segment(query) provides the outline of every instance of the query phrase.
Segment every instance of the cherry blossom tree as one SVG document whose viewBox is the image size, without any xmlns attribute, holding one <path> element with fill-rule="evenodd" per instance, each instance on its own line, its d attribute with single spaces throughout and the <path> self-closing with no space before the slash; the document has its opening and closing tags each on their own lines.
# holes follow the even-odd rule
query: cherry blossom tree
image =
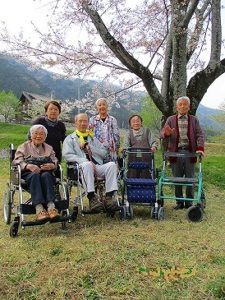
<svg viewBox="0 0 225 300">
<path fill-rule="evenodd" d="M 221 54 L 223 48 L 221 22 L 221 0 L 140 0 L 136 1 L 128 0 L 52 0 L 49 4 L 49 23 L 48 32 L 42 32 L 34 25 L 35 32 L 39 35 L 39 41 L 36 45 L 21 34 L 18 38 L 10 37 L 5 30 L 1 35 L 1 40 L 6 42 L 10 47 L 11 51 L 21 57 L 36 57 L 42 65 L 55 66 L 59 65 L 68 76 L 76 75 L 102 79 L 123 84 L 124 88 L 143 85 L 152 100 L 165 117 L 174 113 L 176 99 L 181 96 L 186 95 L 191 98 L 191 112 L 195 114 L 198 106 L 207 90 L 214 80 L 225 72 L 225 60 Z"/>
</svg>

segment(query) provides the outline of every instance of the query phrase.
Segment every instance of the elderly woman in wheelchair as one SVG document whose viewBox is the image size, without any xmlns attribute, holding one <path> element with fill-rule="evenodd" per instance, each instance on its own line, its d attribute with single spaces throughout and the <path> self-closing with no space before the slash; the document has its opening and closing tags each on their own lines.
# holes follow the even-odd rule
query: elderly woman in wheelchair
<svg viewBox="0 0 225 300">
<path fill-rule="evenodd" d="M 59 217 L 59 213 L 55 206 L 55 179 L 54 172 L 57 168 L 58 162 L 52 147 L 44 142 L 47 136 L 47 130 L 44 126 L 39 124 L 40 125 L 33 125 L 30 129 L 31 136 L 31 140 L 29 140 L 24 143 L 17 148 L 13 162 L 14 165 L 20 165 L 21 171 L 21 178 L 24 179 L 27 185 L 28 189 L 31 194 L 32 203 L 35 207 L 36 211 L 36 221 L 44 221 L 57 219 Z"/>
</svg>

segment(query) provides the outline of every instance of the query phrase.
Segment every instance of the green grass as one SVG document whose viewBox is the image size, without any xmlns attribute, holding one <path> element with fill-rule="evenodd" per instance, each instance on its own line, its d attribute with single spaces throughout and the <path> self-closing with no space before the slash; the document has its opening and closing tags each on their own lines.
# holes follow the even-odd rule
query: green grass
<svg viewBox="0 0 225 300">
<path fill-rule="evenodd" d="M 30 125 L 22 125 L 14 124 L 0 123 L 0 138 L 1 142 L 0 149 L 7 149 L 9 146 L 9 144 L 13 143 L 15 147 L 16 147 L 22 143 L 26 140 Z"/>
<path fill-rule="evenodd" d="M 121 221 L 118 216 L 110 219 L 103 214 L 96 215 L 78 216 L 77 222 L 68 224 L 68 231 L 62 231 L 59 224 L 46 224 L 41 226 L 29 227 L 24 230 L 19 229 L 19 236 L 15 238 L 9 238 L 9 227 L 0 220 L 0 300 L 37 300 L 41 299 L 72 300 L 96 300 L 100 299 L 109 300 L 168 300 L 200 300 L 225 299 L 225 282 L 224 278 L 225 260 L 225 223 L 224 154 L 224 150 L 221 145 L 207 144 L 206 149 L 206 156 L 203 161 L 203 171 L 206 190 L 207 205 L 203 221 L 199 223 L 189 223 L 185 217 L 185 210 L 173 211 L 173 201 L 165 202 L 166 216 L 165 221 L 150 220 L 150 208 L 140 207 L 134 207 L 134 213 L 135 217 L 131 220 Z M 8 159 L 1 159 L 0 178 L 0 186 L 3 194 L 8 180 Z M 178 275 L 168 280 L 166 274 L 170 275 L 171 269 L 180 267 L 187 271 L 195 268 L 196 272 L 186 278 L 182 278 Z M 157 166 L 161 165 L 160 152 L 156 156 Z M 160 271 L 160 276 L 151 275 L 158 267 Z M 17 141 L 22 140 L 23 133 L 18 132 Z M 0 212 L 2 214 L 2 205 Z"/>
</svg>

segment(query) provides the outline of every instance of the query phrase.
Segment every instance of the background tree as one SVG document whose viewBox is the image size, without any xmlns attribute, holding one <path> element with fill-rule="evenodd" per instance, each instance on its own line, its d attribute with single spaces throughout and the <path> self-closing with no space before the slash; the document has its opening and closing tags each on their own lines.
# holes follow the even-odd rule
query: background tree
<svg viewBox="0 0 225 300">
<path fill-rule="evenodd" d="M 142 108 L 140 113 L 142 117 L 144 122 L 144 126 L 149 128 L 154 131 L 155 134 L 159 135 L 159 132 L 161 128 L 161 124 L 162 114 L 158 108 L 156 106 L 150 97 L 144 97 L 143 100 Z"/>
<path fill-rule="evenodd" d="M 15 113 L 19 104 L 18 98 L 16 97 L 14 93 L 10 92 L 1 91 L 0 94 L 0 114 L 4 116 L 5 122 L 7 122 L 14 118 L 15 117 Z"/>
<path fill-rule="evenodd" d="M 215 79 L 225 72 L 225 59 L 221 59 L 222 40 L 221 27 L 221 0 L 141 0 L 137 1 L 123 0 L 54 0 L 49 2 L 48 17 L 50 21 L 48 33 L 43 33 L 35 27 L 36 32 L 40 38 L 40 42 L 36 45 L 21 36 L 16 39 L 10 38 L 6 31 L 1 34 L 2 40 L 11 45 L 11 50 L 25 57 L 37 57 L 41 63 L 50 66 L 61 65 L 66 75 L 86 75 L 114 79 L 128 73 L 129 80 L 123 84 L 127 86 L 142 82 L 153 102 L 166 117 L 175 112 L 175 101 L 179 96 L 186 95 L 191 98 L 191 112 L 195 113 L 200 102 L 209 87 Z M 77 40 L 77 32 L 79 32 L 83 39 Z"/>
</svg>

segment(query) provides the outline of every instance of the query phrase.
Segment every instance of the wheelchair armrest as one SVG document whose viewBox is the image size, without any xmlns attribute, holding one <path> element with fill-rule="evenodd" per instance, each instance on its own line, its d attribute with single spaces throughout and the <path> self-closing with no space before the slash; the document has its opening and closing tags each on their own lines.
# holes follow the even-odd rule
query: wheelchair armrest
<svg viewBox="0 0 225 300">
<path fill-rule="evenodd" d="M 21 172 L 21 168 L 19 164 L 13 164 L 15 165 L 11 165 L 10 172 L 10 182 L 15 185 L 21 185 L 22 183 Z"/>
<path fill-rule="evenodd" d="M 79 177 L 79 164 L 76 162 L 67 162 L 67 166 L 66 164 L 67 170 L 67 179 L 74 181 L 77 181 Z"/>
<path fill-rule="evenodd" d="M 77 162 L 67 162 L 67 166 L 68 168 L 72 168 L 79 165 Z"/>
</svg>

